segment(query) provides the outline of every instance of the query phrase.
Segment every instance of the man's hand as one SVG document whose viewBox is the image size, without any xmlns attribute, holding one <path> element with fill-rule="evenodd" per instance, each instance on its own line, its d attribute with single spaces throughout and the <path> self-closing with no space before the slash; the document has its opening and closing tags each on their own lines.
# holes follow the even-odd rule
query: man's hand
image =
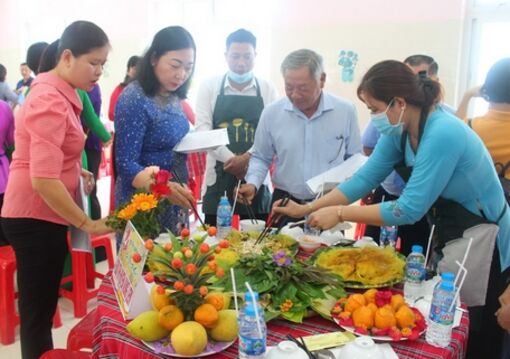
<svg viewBox="0 0 510 359">
<path fill-rule="evenodd" d="M 239 188 L 238 195 L 239 200 L 243 201 L 246 200 L 248 204 L 250 204 L 251 206 L 252 201 L 256 194 L 256 189 L 255 185 L 248 183 L 244 184 Z"/>
<path fill-rule="evenodd" d="M 510 332 L 510 305 L 505 305 L 501 307 L 500 307 L 495 314 L 497 317 L 498 324 L 504 329 L 508 332 Z"/>
<path fill-rule="evenodd" d="M 248 167 L 249 160 L 251 156 L 249 152 L 247 152 L 241 155 L 237 155 L 231 158 L 224 163 L 224 171 L 231 174 L 235 176 L 239 179 L 244 179 L 247 171 Z"/>
</svg>

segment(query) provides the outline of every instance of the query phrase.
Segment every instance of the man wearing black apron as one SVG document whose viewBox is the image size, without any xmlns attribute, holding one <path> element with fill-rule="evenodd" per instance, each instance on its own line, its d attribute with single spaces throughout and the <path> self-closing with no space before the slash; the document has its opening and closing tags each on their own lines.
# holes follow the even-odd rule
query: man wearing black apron
<svg viewBox="0 0 510 359">
<path fill-rule="evenodd" d="M 229 72 L 222 76 L 213 78 L 207 81 L 201 86 L 197 99 L 197 131 L 226 128 L 228 132 L 230 145 L 208 152 L 206 175 L 204 184 L 205 194 L 203 198 L 203 212 L 205 216 L 205 223 L 216 226 L 216 212 L 220 197 L 226 194 L 233 205 L 234 190 L 237 186 L 238 182 L 244 179 L 256 130 L 261 112 L 265 106 L 276 99 L 276 92 L 273 86 L 261 79 L 255 78 L 252 73 L 255 58 L 256 38 L 249 32 L 241 28 L 228 36 L 226 43 L 227 47 L 225 55 L 229 68 Z M 270 192 L 264 184 L 251 205 L 256 217 L 265 220 L 270 209 Z M 236 203 L 235 212 L 242 218 L 249 218 L 246 206 L 241 203 Z"/>
</svg>

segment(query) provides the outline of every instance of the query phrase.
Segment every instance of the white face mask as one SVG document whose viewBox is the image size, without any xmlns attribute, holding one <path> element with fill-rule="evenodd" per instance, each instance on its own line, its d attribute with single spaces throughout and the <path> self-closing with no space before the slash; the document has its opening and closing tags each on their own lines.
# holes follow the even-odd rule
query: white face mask
<svg viewBox="0 0 510 359">
<path fill-rule="evenodd" d="M 387 112 L 392 104 L 394 100 L 391 100 L 384 112 L 372 115 L 371 120 L 374 126 L 380 133 L 388 136 L 392 136 L 401 135 L 403 131 L 403 121 L 402 123 L 403 116 L 406 106 L 402 107 L 400 115 L 397 124 L 391 124 L 387 115 Z"/>
<path fill-rule="evenodd" d="M 252 80 L 253 76 L 253 72 L 251 71 L 247 72 L 243 74 L 239 74 L 232 71 L 229 71 L 227 75 L 230 80 L 238 84 L 243 84 L 247 82 Z"/>
</svg>

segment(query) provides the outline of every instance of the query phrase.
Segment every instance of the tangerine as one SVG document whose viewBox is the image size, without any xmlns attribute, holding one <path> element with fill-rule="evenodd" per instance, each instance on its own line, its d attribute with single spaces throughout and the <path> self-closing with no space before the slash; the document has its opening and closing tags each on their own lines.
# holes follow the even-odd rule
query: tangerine
<svg viewBox="0 0 510 359">
<path fill-rule="evenodd" d="M 377 310 L 375 314 L 375 327 L 379 329 L 387 329 L 395 326 L 396 324 L 396 319 L 394 314 L 392 310 L 387 306 L 385 306 L 378 309 Z"/>
<path fill-rule="evenodd" d="M 405 305 L 405 301 L 403 296 L 400 294 L 396 294 L 391 297 L 391 301 L 390 304 L 395 313 L 396 312 L 397 312 L 399 308 L 403 305 Z"/>
<path fill-rule="evenodd" d="M 202 325 L 206 328 L 214 328 L 217 323 L 219 318 L 218 311 L 212 304 L 206 303 L 201 305 L 195 310 L 194 315 L 194 320 Z"/>
<path fill-rule="evenodd" d="M 361 294 L 352 294 L 347 300 L 346 304 L 345 305 L 344 310 L 352 313 L 357 309 L 366 304 L 366 302 L 365 297 Z"/>
<path fill-rule="evenodd" d="M 409 327 L 411 328 L 415 326 L 415 315 L 413 311 L 406 305 L 402 305 L 396 313 L 395 315 L 397 322 L 399 328 L 404 328 Z"/>
<path fill-rule="evenodd" d="M 166 329 L 171 331 L 181 323 L 184 321 L 184 315 L 182 311 L 178 307 L 174 305 L 166 305 L 160 309 L 159 314 L 159 324 Z"/>
<path fill-rule="evenodd" d="M 361 327 L 367 329 L 369 329 L 373 327 L 374 323 L 374 316 L 371 309 L 370 309 L 366 306 L 362 306 L 358 308 L 352 313 L 352 316 L 353 322 L 356 327 Z"/>
<path fill-rule="evenodd" d="M 377 295 L 378 290 L 376 289 L 369 289 L 362 295 L 364 296 L 367 303 L 375 303 L 376 293 Z"/>
</svg>

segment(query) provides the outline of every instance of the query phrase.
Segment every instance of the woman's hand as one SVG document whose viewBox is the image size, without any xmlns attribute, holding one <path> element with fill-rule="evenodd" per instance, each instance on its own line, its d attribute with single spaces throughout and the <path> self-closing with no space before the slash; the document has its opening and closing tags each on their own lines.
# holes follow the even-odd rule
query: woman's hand
<svg viewBox="0 0 510 359">
<path fill-rule="evenodd" d="M 106 222 L 107 218 L 103 218 L 98 220 L 93 220 L 87 219 L 85 223 L 80 229 L 86 232 L 91 235 L 101 235 L 110 233 L 114 231 L 114 230 L 106 225 Z"/>
<path fill-rule="evenodd" d="M 320 209 L 316 211 L 309 215 L 307 223 L 312 227 L 322 230 L 326 230 L 332 228 L 340 222 L 339 214 L 338 213 L 341 207 L 337 206 L 329 206 Z"/>
<path fill-rule="evenodd" d="M 180 206 L 184 208 L 191 209 L 191 206 L 194 202 L 194 198 L 192 193 L 187 187 L 175 182 L 168 182 L 168 186 L 170 187 L 171 191 L 170 195 L 168 197 L 171 203 Z"/>
<path fill-rule="evenodd" d="M 272 210 L 274 214 L 280 214 L 285 215 L 289 217 L 296 218 L 300 218 L 305 216 L 308 212 L 308 207 L 305 205 L 301 205 L 291 200 L 290 199 L 285 207 L 280 207 L 282 201 L 281 199 L 274 202 Z"/>
<path fill-rule="evenodd" d="M 83 189 L 86 195 L 88 195 L 91 193 L 95 186 L 95 181 L 93 173 L 90 172 L 84 169 L 82 169 L 81 175 L 83 178 L 83 184 L 84 188 Z"/>
</svg>

